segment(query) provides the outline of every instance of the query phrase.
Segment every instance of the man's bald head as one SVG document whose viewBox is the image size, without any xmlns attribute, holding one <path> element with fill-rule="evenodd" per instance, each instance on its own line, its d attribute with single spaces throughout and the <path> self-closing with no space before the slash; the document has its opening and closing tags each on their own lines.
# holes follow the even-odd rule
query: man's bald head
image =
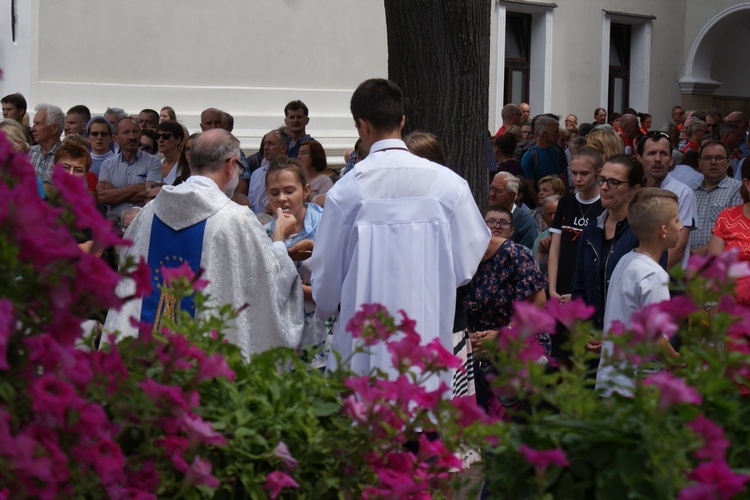
<svg viewBox="0 0 750 500">
<path fill-rule="evenodd" d="M 631 139 L 635 139 L 638 135 L 639 126 L 638 125 L 638 119 L 635 115 L 629 114 L 624 114 L 620 119 L 620 128 L 625 136 Z"/>
<path fill-rule="evenodd" d="M 191 172 L 198 175 L 218 171 L 222 168 L 226 160 L 233 157 L 240 157 L 240 152 L 239 141 L 231 134 L 223 129 L 219 128 L 209 130 L 196 136 L 191 146 L 190 153 L 190 162 Z"/>
<path fill-rule="evenodd" d="M 501 117 L 504 123 L 508 122 L 512 125 L 519 124 L 521 117 L 521 111 L 517 105 L 511 104 L 507 104 L 502 108 L 501 113 Z"/>
</svg>

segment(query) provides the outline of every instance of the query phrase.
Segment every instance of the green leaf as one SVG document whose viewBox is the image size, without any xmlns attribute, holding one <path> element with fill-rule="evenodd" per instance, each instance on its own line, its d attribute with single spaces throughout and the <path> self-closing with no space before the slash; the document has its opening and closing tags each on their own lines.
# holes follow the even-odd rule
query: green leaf
<svg viewBox="0 0 750 500">
<path fill-rule="evenodd" d="M 338 412 L 341 408 L 340 404 L 333 402 L 328 402 L 319 400 L 315 400 L 313 403 L 313 412 L 314 416 L 319 417 L 326 417 Z"/>
</svg>

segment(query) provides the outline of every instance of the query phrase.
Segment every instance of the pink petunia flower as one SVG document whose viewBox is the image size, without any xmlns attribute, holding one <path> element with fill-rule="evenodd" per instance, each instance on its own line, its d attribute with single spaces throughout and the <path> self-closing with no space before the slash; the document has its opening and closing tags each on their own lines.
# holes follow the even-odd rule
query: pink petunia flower
<svg viewBox="0 0 750 500">
<path fill-rule="evenodd" d="M 272 450 L 272 455 L 282 460 L 285 466 L 290 469 L 294 469 L 297 468 L 298 462 L 292 455 L 289 450 L 287 446 L 283 441 L 279 441 L 277 445 L 273 451 Z"/>
<path fill-rule="evenodd" d="M 85 184 L 81 183 L 79 178 L 66 173 L 59 169 L 54 169 L 52 175 L 52 182 L 60 194 L 67 202 L 75 218 L 77 229 L 90 229 L 92 233 L 97 248 L 105 248 L 111 246 L 127 246 L 131 242 L 124 242 L 114 231 L 112 225 L 96 208 L 93 198 L 88 194 Z"/>
<path fill-rule="evenodd" d="M 557 299 L 552 299 L 546 303 L 546 310 L 549 315 L 564 325 L 569 330 L 573 329 L 576 322 L 586 320 L 591 317 L 595 310 L 593 306 L 587 305 L 582 299 L 576 299 L 568 302 L 562 303 Z M 554 332 L 554 328 L 550 331 Z"/>
<path fill-rule="evenodd" d="M 727 463 L 722 460 L 701 463 L 689 473 L 688 479 L 696 481 L 700 484 L 713 486 L 719 493 L 723 499 L 728 499 L 744 490 L 744 485 L 750 478 L 750 476 L 734 473 Z"/>
<path fill-rule="evenodd" d="M 517 301 L 513 303 L 514 313 L 512 323 L 515 325 L 517 334 L 526 337 L 531 337 L 538 333 L 545 333 L 555 330 L 555 319 L 545 311 L 526 301 Z"/>
<path fill-rule="evenodd" d="M 453 398 L 449 403 L 458 410 L 458 415 L 459 415 L 457 423 L 462 427 L 467 427 L 477 422 L 485 424 L 489 424 L 491 421 L 485 410 L 478 405 L 473 397 L 465 396 L 463 397 Z"/>
<path fill-rule="evenodd" d="M 527 461 L 536 467 L 543 470 L 547 468 L 551 464 L 557 465 L 562 467 L 566 467 L 570 465 L 564 452 L 564 451 L 558 448 L 544 451 L 536 450 L 525 445 L 520 445 L 519 452 Z"/>
<path fill-rule="evenodd" d="M 219 486 L 220 482 L 216 477 L 211 474 L 212 470 L 212 465 L 210 461 L 196 456 L 193 461 L 185 472 L 185 485 L 204 485 L 214 489 Z"/>
<path fill-rule="evenodd" d="M 136 297 L 144 297 L 149 295 L 153 289 L 151 271 L 148 264 L 144 258 L 141 257 L 135 269 L 130 273 L 130 277 L 134 280 L 136 289 L 135 294 Z"/>
<path fill-rule="evenodd" d="M 363 304 L 355 314 L 348 322 L 346 326 L 346 331 L 350 332 L 353 337 L 362 339 L 366 345 L 372 345 L 380 341 L 388 340 L 397 330 L 393 327 L 389 326 L 385 321 L 390 317 L 387 310 L 383 305 L 377 304 Z"/>
<path fill-rule="evenodd" d="M 348 396 L 343 400 L 344 406 L 344 412 L 351 417 L 354 421 L 358 422 L 363 423 L 367 420 L 367 406 L 364 404 L 358 401 L 356 396 L 352 394 Z"/>
<path fill-rule="evenodd" d="M 61 380 L 53 374 L 45 374 L 32 382 L 29 387 L 29 391 L 32 397 L 32 409 L 36 412 L 46 412 L 54 416 L 59 422 L 63 422 L 65 413 L 69 407 L 79 402 L 81 398 L 77 395 L 72 385 Z"/>
<path fill-rule="evenodd" d="M 647 377 L 643 382 L 644 385 L 653 385 L 658 388 L 660 396 L 658 407 L 664 409 L 678 403 L 701 404 L 702 399 L 699 393 L 694 389 L 686 384 L 685 380 L 675 376 L 667 372 L 660 372 Z"/>
<path fill-rule="evenodd" d="M 266 476 L 266 480 L 263 486 L 265 489 L 269 491 L 269 495 L 272 500 L 277 498 L 284 488 L 298 488 L 299 484 L 290 476 L 280 471 L 273 471 Z"/>
<path fill-rule="evenodd" d="M 226 441 L 223 435 L 214 431 L 211 423 L 203 420 L 200 416 L 184 413 L 181 419 L 183 426 L 189 437 L 190 441 L 189 448 L 192 449 L 199 444 L 208 444 L 216 446 L 222 446 L 226 445 Z"/>
<path fill-rule="evenodd" d="M 123 479 L 124 473 L 125 458 L 119 446 L 108 438 L 98 440 L 96 445 L 89 450 L 92 454 L 90 463 L 102 479 L 102 483 L 106 485 Z"/>
<path fill-rule="evenodd" d="M 704 443 L 704 447 L 694 452 L 694 454 L 697 458 L 718 461 L 724 460 L 726 451 L 730 444 L 725 435 L 723 428 L 700 413 L 695 419 L 687 423 L 687 426 L 697 435 L 703 439 Z"/>
<path fill-rule="evenodd" d="M 633 334 L 632 343 L 652 342 L 663 336 L 670 338 L 677 332 L 678 327 L 669 311 L 669 306 L 665 307 L 665 302 L 647 305 L 631 314 L 629 331 Z"/>
<path fill-rule="evenodd" d="M 210 355 L 203 360 L 199 362 L 198 370 L 196 374 L 197 381 L 201 381 L 211 379 L 223 376 L 231 381 L 235 381 L 235 373 L 229 367 L 224 356 L 218 352 Z"/>
</svg>

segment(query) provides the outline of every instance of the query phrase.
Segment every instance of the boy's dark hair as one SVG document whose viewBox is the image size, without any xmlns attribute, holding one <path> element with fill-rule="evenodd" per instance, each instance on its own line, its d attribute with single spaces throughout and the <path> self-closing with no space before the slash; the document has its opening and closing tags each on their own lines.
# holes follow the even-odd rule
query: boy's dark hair
<svg viewBox="0 0 750 500">
<path fill-rule="evenodd" d="M 385 79 L 370 79 L 360 84 L 351 98 L 350 109 L 355 122 L 358 127 L 360 119 L 368 121 L 375 129 L 390 132 L 400 127 L 404 111 L 404 102 L 402 90 L 393 82 Z"/>
<path fill-rule="evenodd" d="M 13 93 L 15 94 L 10 94 L 4 97 L 0 101 L 2 103 L 9 103 L 14 105 L 19 111 L 22 110 L 27 111 L 27 103 L 24 97 L 21 93 Z"/>
<path fill-rule="evenodd" d="M 81 104 L 77 105 L 71 107 L 67 112 L 67 114 L 76 114 L 82 116 L 87 123 L 91 118 L 91 114 L 89 108 L 86 106 Z"/>
</svg>

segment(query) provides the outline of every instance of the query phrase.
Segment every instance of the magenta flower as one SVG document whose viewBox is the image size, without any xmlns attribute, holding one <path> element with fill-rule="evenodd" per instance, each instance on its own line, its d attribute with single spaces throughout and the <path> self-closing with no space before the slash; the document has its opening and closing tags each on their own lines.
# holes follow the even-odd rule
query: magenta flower
<svg viewBox="0 0 750 500">
<path fill-rule="evenodd" d="M 520 445 L 519 452 L 527 461 L 536 467 L 543 470 L 547 468 L 551 464 L 557 465 L 562 467 L 566 467 L 570 465 L 563 450 L 558 448 L 544 451 L 536 450 L 525 445 Z"/>
<path fill-rule="evenodd" d="M 686 384 L 684 380 L 667 372 L 660 372 L 647 377 L 643 382 L 644 385 L 653 385 L 657 387 L 660 393 L 659 404 L 659 408 L 664 409 L 678 403 L 701 404 L 702 399 L 699 393 L 694 389 Z"/>
<path fill-rule="evenodd" d="M 130 244 L 124 241 L 113 231 L 112 224 L 104 217 L 97 210 L 93 199 L 87 191 L 85 184 L 81 183 L 80 178 L 68 174 L 59 169 L 54 169 L 52 176 L 53 183 L 61 195 L 67 202 L 75 218 L 77 229 L 91 229 L 97 248 L 104 248 L 117 245 L 121 246 Z"/>
<path fill-rule="evenodd" d="M 569 330 L 573 329 L 577 321 L 581 321 L 589 319 L 594 312 L 595 308 L 586 304 L 583 300 L 579 299 L 573 300 L 569 302 L 561 303 L 558 299 L 554 299 L 547 302 L 546 310 L 549 315 L 564 325 Z M 554 328 L 550 331 L 554 332 Z"/>
<path fill-rule="evenodd" d="M 273 471 L 266 476 L 266 480 L 263 488 L 269 491 L 269 495 L 272 500 L 278 497 L 284 488 L 298 488 L 299 484 L 290 476 L 280 471 Z"/>
<path fill-rule="evenodd" d="M 386 322 L 390 317 L 386 308 L 379 304 L 363 304 L 355 314 L 348 322 L 346 326 L 346 331 L 350 332 L 354 338 L 362 338 L 366 345 L 372 345 L 382 340 L 386 340 L 395 333 L 396 329 Z"/>
<path fill-rule="evenodd" d="M 138 383 L 146 395 L 155 402 L 175 409 L 179 408 L 185 411 L 190 411 L 190 407 L 198 405 L 191 405 L 181 388 L 177 386 L 169 386 L 159 384 L 149 377 L 144 382 Z"/>
<path fill-rule="evenodd" d="M 659 303 L 659 309 L 669 315 L 674 319 L 680 319 L 688 317 L 689 315 L 698 310 L 698 308 L 692 300 L 685 296 L 675 296 L 669 300 Z"/>
<path fill-rule="evenodd" d="M 106 485 L 116 481 L 121 481 L 124 476 L 124 472 L 125 458 L 119 446 L 109 439 L 105 439 L 99 440 L 95 446 L 89 449 L 91 456 L 89 462 L 102 479 L 102 483 Z"/>
<path fill-rule="evenodd" d="M 214 431 L 210 422 L 206 422 L 199 416 L 186 413 L 182 415 L 182 422 L 190 440 L 189 448 L 193 449 L 193 447 L 199 444 L 208 444 L 216 446 L 224 446 L 226 443 L 224 436 Z"/>
<path fill-rule="evenodd" d="M 512 322 L 517 329 L 519 335 L 526 337 L 533 336 L 538 333 L 555 332 L 555 319 L 545 311 L 539 309 L 531 303 L 523 301 L 517 301 L 513 303 L 514 313 Z"/>
<path fill-rule="evenodd" d="M 198 370 L 196 376 L 198 381 L 201 381 L 218 377 L 223 376 L 231 381 L 235 381 L 235 373 L 229 367 L 224 356 L 218 352 L 210 355 L 199 363 Z"/>
<path fill-rule="evenodd" d="M 61 380 L 52 374 L 45 374 L 35 380 L 30 384 L 29 391 L 32 397 L 32 409 L 36 412 L 47 412 L 55 416 L 58 422 L 63 422 L 66 410 L 72 405 L 80 400 L 75 391 L 72 385 Z"/>
<path fill-rule="evenodd" d="M 344 407 L 344 412 L 351 417 L 354 421 L 358 422 L 363 423 L 367 420 L 367 406 L 364 404 L 358 401 L 356 396 L 352 394 L 343 399 Z"/>
<path fill-rule="evenodd" d="M 162 266 L 160 269 L 161 275 L 164 283 L 167 284 L 178 281 L 183 278 L 191 284 L 196 278 L 196 274 L 190 267 L 186 261 L 179 266 L 175 267 L 170 267 Z"/>
<path fill-rule="evenodd" d="M 677 500 L 714 500 L 719 498 L 720 494 L 718 490 L 714 485 L 708 484 L 694 484 L 681 490 L 678 495 Z"/>
<path fill-rule="evenodd" d="M 287 446 L 283 441 L 279 441 L 277 445 L 273 451 L 272 450 L 272 455 L 282 460 L 285 466 L 289 469 L 294 469 L 298 466 L 298 461 L 293 457 L 289 450 Z"/>
<path fill-rule="evenodd" d="M 212 470 L 212 463 L 208 460 L 202 459 L 198 456 L 196 456 L 193 461 L 185 472 L 185 485 L 204 485 L 214 489 L 220 485 L 219 480 L 211 474 Z"/>
<path fill-rule="evenodd" d="M 112 427 L 103 408 L 98 404 L 88 403 L 77 409 L 78 418 L 73 426 L 73 431 L 80 435 L 97 439 L 102 439 L 110 434 Z"/>
<path fill-rule="evenodd" d="M 419 336 L 409 335 L 405 335 L 401 339 L 396 341 L 390 340 L 387 343 L 387 349 L 391 356 L 393 365 L 404 371 L 412 367 L 417 367 L 423 370 L 425 369 L 426 356 L 427 354 L 425 348 L 419 344 Z"/>
<path fill-rule="evenodd" d="M 700 464 L 689 473 L 688 479 L 696 481 L 702 485 L 708 485 L 714 487 L 723 499 L 727 499 L 743 491 L 744 485 L 750 478 L 750 476 L 734 473 L 727 463 L 722 460 L 720 461 L 704 462 Z"/>
<path fill-rule="evenodd" d="M 484 409 L 477 405 L 473 397 L 465 396 L 452 399 L 448 402 L 458 410 L 459 417 L 457 423 L 462 427 L 467 427 L 477 422 L 485 424 L 489 424 L 491 421 Z"/>
<path fill-rule="evenodd" d="M 426 348 L 429 354 L 428 359 L 428 364 L 432 367 L 439 369 L 456 369 L 462 366 L 460 359 L 447 350 L 441 343 L 439 338 L 435 338 L 431 342 L 427 344 Z"/>
<path fill-rule="evenodd" d="M 687 426 L 697 435 L 703 439 L 704 444 L 703 448 L 694 452 L 695 456 L 700 459 L 719 461 L 724 460 L 725 456 L 725 452 L 728 448 L 730 443 L 726 437 L 723 428 L 700 413 L 695 419 L 687 423 Z"/>
<path fill-rule="evenodd" d="M 14 325 L 13 306 L 11 302 L 6 299 L 2 299 L 0 302 L 0 369 L 8 371 L 9 367 L 7 360 L 7 351 L 8 341 L 14 332 Z"/>
<path fill-rule="evenodd" d="M 135 297 L 143 297 L 148 295 L 152 292 L 153 288 L 151 273 L 151 271 L 145 259 L 141 257 L 135 269 L 130 272 L 130 277 L 135 281 Z"/>
<path fill-rule="evenodd" d="M 79 297 L 85 297 L 90 307 L 110 308 L 119 307 L 122 302 L 119 296 L 115 293 L 116 287 L 120 279 L 120 275 L 110 267 L 103 259 L 92 254 L 83 253 L 76 263 L 76 270 L 79 276 L 85 276 L 85 279 L 77 279 L 73 281 L 73 292 Z"/>
<path fill-rule="evenodd" d="M 670 301 L 665 302 L 650 304 L 634 312 L 631 317 L 629 331 L 634 335 L 630 343 L 640 343 L 645 341 L 654 342 L 661 336 L 670 338 L 677 332 L 678 327 L 670 313 L 669 306 L 665 307 L 665 304 Z"/>
</svg>

